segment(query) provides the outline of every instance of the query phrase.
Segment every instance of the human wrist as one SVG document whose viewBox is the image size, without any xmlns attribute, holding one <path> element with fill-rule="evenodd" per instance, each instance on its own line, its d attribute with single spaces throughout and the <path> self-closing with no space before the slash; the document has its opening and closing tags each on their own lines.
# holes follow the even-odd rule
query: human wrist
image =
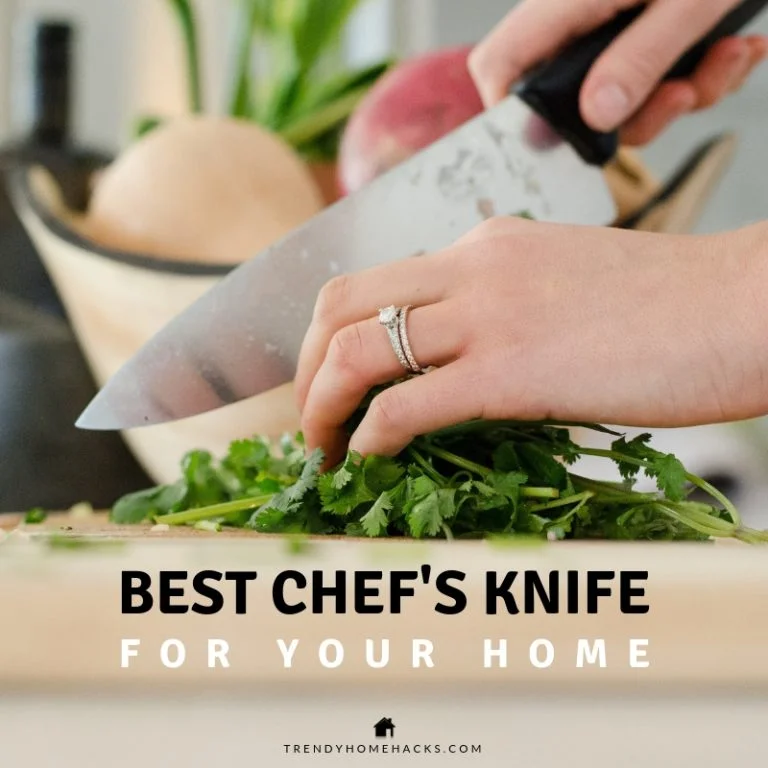
<svg viewBox="0 0 768 768">
<path fill-rule="evenodd" d="M 723 345 L 721 349 L 723 393 L 721 400 L 725 419 L 733 421 L 754 418 L 768 414 L 768 223 L 763 222 L 734 231 L 715 236 L 715 247 L 712 255 L 718 262 L 714 267 L 720 298 L 713 309 L 714 333 Z"/>
</svg>

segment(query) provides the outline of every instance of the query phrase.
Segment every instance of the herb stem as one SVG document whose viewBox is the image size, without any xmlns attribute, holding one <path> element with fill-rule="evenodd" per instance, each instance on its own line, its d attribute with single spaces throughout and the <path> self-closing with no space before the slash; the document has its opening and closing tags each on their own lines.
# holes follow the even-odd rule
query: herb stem
<svg viewBox="0 0 768 768">
<path fill-rule="evenodd" d="M 696 517 L 686 513 L 682 513 L 671 505 L 660 503 L 654 505 L 654 507 L 672 518 L 704 535 L 721 538 L 733 535 L 736 529 L 732 524 L 726 524 L 729 528 L 725 529 L 720 526 L 712 525 L 712 521 L 717 521 L 710 516 L 708 521 L 701 520 Z"/>
<path fill-rule="evenodd" d="M 522 486 L 519 488 L 521 497 L 532 499 L 560 499 L 560 492 L 558 489 L 554 488 L 532 487 Z"/>
<path fill-rule="evenodd" d="M 478 475 L 485 479 L 492 474 L 491 470 L 476 463 L 433 445 L 426 445 L 425 450 L 431 455 L 470 473 Z M 538 499 L 555 499 L 559 498 L 560 494 L 559 490 L 554 488 L 536 487 L 532 487 L 520 486 L 520 495 L 525 498 Z M 433 469 L 427 462 L 421 466 L 428 466 Z"/>
<path fill-rule="evenodd" d="M 232 517 L 252 509 L 257 509 L 270 501 L 275 495 L 265 495 L 263 496 L 240 500 L 161 516 L 155 518 L 155 523 L 177 526 L 185 525 L 211 519 Z"/>
<path fill-rule="evenodd" d="M 579 452 L 583 455 L 609 459 L 613 461 L 618 461 L 642 468 L 648 468 L 648 462 L 634 457 L 627 456 L 612 450 L 592 448 L 580 447 Z"/>
<path fill-rule="evenodd" d="M 442 460 L 459 468 L 480 476 L 486 478 L 491 474 L 491 470 L 476 463 L 431 444 L 426 447 L 426 451 L 434 457 Z"/>
<path fill-rule="evenodd" d="M 536 513 L 553 509 L 560 508 L 574 504 L 580 507 L 595 496 L 595 493 L 588 491 L 582 493 L 553 501 L 545 504 L 541 504 L 530 507 L 530 511 Z"/>
<path fill-rule="evenodd" d="M 733 522 L 737 527 L 742 525 L 742 519 L 737 509 L 719 490 L 703 479 L 691 474 L 686 473 L 686 478 L 694 485 L 707 493 L 713 498 L 722 504 Z"/>
<path fill-rule="evenodd" d="M 443 477 L 430 463 L 421 453 L 411 446 L 406 450 L 409 456 L 424 469 L 425 473 L 439 485 L 442 487 L 445 485 L 445 480 Z"/>
<path fill-rule="evenodd" d="M 706 481 L 686 471 L 685 476 L 687 481 L 704 491 L 717 501 L 722 504 L 736 526 L 741 526 L 741 518 L 737 509 L 723 494 Z M 609 459 L 613 461 L 618 461 L 645 469 L 650 467 L 649 462 L 622 454 L 616 451 L 601 449 L 579 448 L 582 455 Z"/>
<path fill-rule="evenodd" d="M 555 520 L 553 524 L 563 526 L 575 516 L 594 496 L 585 494 L 585 497 L 573 508 L 559 518 Z"/>
<path fill-rule="evenodd" d="M 719 530 L 725 532 L 732 532 L 736 526 L 731 522 L 728 521 L 691 507 L 683 503 L 676 504 L 668 502 L 664 504 L 684 516 L 689 520 L 694 520 L 715 530 Z"/>
<path fill-rule="evenodd" d="M 604 481 L 592 480 L 573 474 L 569 475 L 575 487 L 581 489 L 594 491 L 596 495 L 610 497 L 611 501 L 615 503 L 638 503 L 644 501 L 653 501 L 657 498 L 655 494 L 649 494 L 628 490 L 615 484 Z"/>
</svg>

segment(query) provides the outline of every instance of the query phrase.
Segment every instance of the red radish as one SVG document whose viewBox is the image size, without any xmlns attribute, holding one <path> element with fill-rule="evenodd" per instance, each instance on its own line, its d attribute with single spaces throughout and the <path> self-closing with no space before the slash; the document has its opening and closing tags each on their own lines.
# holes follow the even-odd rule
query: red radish
<svg viewBox="0 0 768 768">
<path fill-rule="evenodd" d="M 472 48 L 467 46 L 440 50 L 406 61 L 385 75 L 368 94 L 349 121 L 342 142 L 339 159 L 339 184 L 344 194 L 352 193 L 477 115 L 483 110 L 483 104 L 467 67 L 467 59 Z"/>
</svg>

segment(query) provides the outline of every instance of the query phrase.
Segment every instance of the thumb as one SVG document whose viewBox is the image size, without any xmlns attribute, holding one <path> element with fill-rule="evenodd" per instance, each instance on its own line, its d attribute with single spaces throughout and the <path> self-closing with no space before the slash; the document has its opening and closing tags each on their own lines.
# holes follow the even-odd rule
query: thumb
<svg viewBox="0 0 768 768">
<path fill-rule="evenodd" d="M 584 120 L 595 130 L 610 131 L 619 127 L 640 109 L 681 56 L 706 35 L 720 20 L 734 4 L 734 0 L 677 0 L 673 2 L 657 1 L 611 45 L 595 64 L 585 82 L 581 94 L 581 109 Z"/>
</svg>

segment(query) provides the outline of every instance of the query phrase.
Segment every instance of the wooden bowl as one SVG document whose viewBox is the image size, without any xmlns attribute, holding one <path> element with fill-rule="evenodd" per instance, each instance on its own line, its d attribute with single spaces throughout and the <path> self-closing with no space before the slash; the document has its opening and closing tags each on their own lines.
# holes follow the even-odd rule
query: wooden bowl
<svg viewBox="0 0 768 768">
<path fill-rule="evenodd" d="M 231 271 L 229 266 L 162 260 L 154 256 L 105 249 L 87 238 L 81 217 L 67 209 L 51 176 L 40 167 L 18 170 L 9 178 L 9 193 L 18 215 L 55 284 L 99 388 L 157 332 Z M 124 432 L 124 439 L 149 475 L 158 483 L 175 482 L 179 474 L 179 461 L 187 451 L 201 448 L 223 455 L 232 440 L 259 434 L 273 437 L 298 430 L 299 420 L 290 384 L 258 397 L 215 412 L 171 424 Z"/>
</svg>

